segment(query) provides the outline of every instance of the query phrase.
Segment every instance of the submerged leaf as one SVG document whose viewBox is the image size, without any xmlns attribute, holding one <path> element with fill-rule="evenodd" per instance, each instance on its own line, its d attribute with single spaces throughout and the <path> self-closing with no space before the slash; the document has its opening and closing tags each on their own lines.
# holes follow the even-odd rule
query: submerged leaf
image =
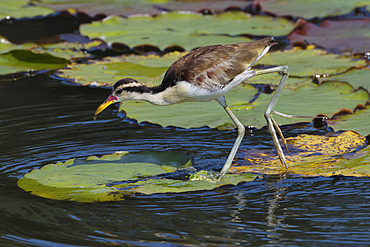
<svg viewBox="0 0 370 247">
<path fill-rule="evenodd" d="M 61 58 L 53 56 L 47 53 L 35 53 L 31 51 L 27 50 L 14 50 L 0 55 L 0 74 L 8 74 L 25 71 L 36 70 L 49 70 L 61 68 L 65 66 L 68 62 L 68 60 Z"/>
<path fill-rule="evenodd" d="M 186 181 L 166 178 L 166 174 L 171 167 L 171 172 L 187 168 L 191 166 L 190 156 L 185 153 L 163 152 L 150 152 L 148 151 L 135 154 L 124 152 L 119 152 L 109 155 L 105 155 L 100 158 L 92 156 L 83 161 L 74 159 L 69 160 L 64 163 L 50 164 L 38 169 L 33 170 L 18 180 L 18 186 L 24 190 L 39 196 L 52 199 L 77 201 L 82 202 L 96 202 L 124 200 L 127 196 L 137 193 L 148 194 L 173 192 L 183 192 L 201 190 L 210 190 L 225 184 L 236 184 L 243 181 L 252 181 L 257 176 L 249 174 L 233 175 L 228 175 L 221 181 Z"/>
<path fill-rule="evenodd" d="M 370 176 L 370 156 L 369 147 L 358 151 L 358 150 L 366 145 L 366 138 L 352 131 L 347 131 L 335 136 L 326 136 L 302 135 L 292 138 L 287 138 L 288 148 L 291 154 L 286 154 L 288 169 L 287 171 L 281 164 L 277 156 L 268 152 L 260 150 L 244 151 L 244 157 L 237 160 L 237 165 L 232 166 L 231 171 L 235 173 L 242 172 L 265 174 L 276 174 L 283 173 L 294 174 L 302 176 L 331 176 L 335 175 L 356 176 Z"/>
</svg>

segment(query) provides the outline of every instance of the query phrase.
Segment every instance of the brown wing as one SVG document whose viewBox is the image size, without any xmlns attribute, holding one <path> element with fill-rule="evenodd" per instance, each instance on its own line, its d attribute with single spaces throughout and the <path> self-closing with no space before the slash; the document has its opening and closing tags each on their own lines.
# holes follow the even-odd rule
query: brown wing
<svg viewBox="0 0 370 247">
<path fill-rule="evenodd" d="M 199 48 L 192 51 L 172 64 L 167 71 L 160 87 L 163 88 L 173 86 L 180 81 L 188 81 L 188 82 L 205 88 L 218 86 L 222 87 L 230 82 L 234 77 L 247 69 L 247 67 L 255 61 L 260 53 L 270 44 L 273 38 L 270 37 L 252 42 L 247 42 L 224 45 L 215 45 Z"/>
</svg>

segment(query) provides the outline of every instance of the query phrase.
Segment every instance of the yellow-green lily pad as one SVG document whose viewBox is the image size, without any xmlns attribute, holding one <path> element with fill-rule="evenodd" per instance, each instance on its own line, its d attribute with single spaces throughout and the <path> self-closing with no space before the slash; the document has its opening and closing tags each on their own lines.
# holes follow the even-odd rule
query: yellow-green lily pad
<svg viewBox="0 0 370 247">
<path fill-rule="evenodd" d="M 273 18 L 265 16 L 251 16 L 243 12 L 227 12 L 217 15 L 203 15 L 194 13 L 172 12 L 158 15 L 154 17 L 148 16 L 133 16 L 128 18 L 124 18 L 117 16 L 111 16 L 101 21 L 97 21 L 90 24 L 83 24 L 80 28 L 81 33 L 91 38 L 100 38 L 109 43 L 117 42 L 126 44 L 131 47 L 146 44 L 157 46 L 163 51 L 166 47 L 177 45 L 182 47 L 186 50 L 191 50 L 195 48 L 215 44 L 223 44 L 250 41 L 250 39 L 238 35 L 244 34 L 272 36 L 283 36 L 288 34 L 295 28 L 293 23 L 284 18 Z"/>
<path fill-rule="evenodd" d="M 124 200 L 127 196 L 131 196 L 136 193 L 144 194 L 165 193 L 175 193 L 202 190 L 210 190 L 226 184 L 233 185 L 245 181 L 250 181 L 254 180 L 256 176 L 251 174 L 231 175 L 227 175 L 221 181 L 211 180 L 177 180 L 173 178 L 166 178 L 166 173 L 191 168 L 191 158 L 189 154 L 182 152 L 156 152 L 144 151 L 139 153 L 118 152 L 100 157 L 92 156 L 84 160 L 71 159 L 63 163 L 49 164 L 39 169 L 35 169 L 24 175 L 24 177 L 18 180 L 18 186 L 24 190 L 36 195 L 50 199 L 67 200 L 82 202 L 98 202 Z"/>
<path fill-rule="evenodd" d="M 42 44 L 34 45 L 31 49 L 33 52 L 38 53 L 48 53 L 54 56 L 63 58 L 69 60 L 76 60 L 81 58 L 85 58 L 91 56 L 87 51 L 87 50 L 94 49 L 98 49 L 99 46 L 102 45 L 103 41 L 99 40 L 94 40 L 87 42 L 83 43 L 75 42 L 63 42 L 52 44 Z"/>
<path fill-rule="evenodd" d="M 55 11 L 47 7 L 39 6 L 35 6 L 31 5 L 29 0 L 2 0 L 0 3 L 0 19 L 5 19 L 9 17 L 14 18 L 18 18 L 33 17 L 42 15 L 43 16 L 51 14 Z"/>
<path fill-rule="evenodd" d="M 338 175 L 362 177 L 363 176 L 370 176 L 370 146 L 366 147 L 366 138 L 352 131 L 347 131 L 340 134 L 336 134 L 332 136 L 302 135 L 292 138 L 287 138 L 288 148 L 292 154 L 286 154 L 288 169 L 287 171 L 281 164 L 276 154 L 262 150 L 252 150 L 244 151 L 244 154 L 239 154 L 239 158 L 231 168 L 232 173 L 244 172 L 262 174 L 276 174 L 285 173 L 293 175 L 306 176 L 331 176 Z"/>
</svg>

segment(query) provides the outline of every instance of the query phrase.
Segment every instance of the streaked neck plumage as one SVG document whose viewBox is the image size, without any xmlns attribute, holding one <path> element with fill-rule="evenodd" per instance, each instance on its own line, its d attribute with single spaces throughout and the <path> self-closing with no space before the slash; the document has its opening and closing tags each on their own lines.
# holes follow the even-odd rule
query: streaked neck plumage
<svg viewBox="0 0 370 247">
<path fill-rule="evenodd" d="M 183 98 L 178 92 L 178 85 L 172 86 L 167 88 L 163 90 L 160 86 L 152 87 L 148 87 L 142 83 L 141 86 L 136 88 L 130 88 L 130 90 L 125 92 L 121 95 L 117 95 L 117 97 L 120 101 L 135 100 L 142 101 L 146 101 L 154 105 L 158 105 L 162 106 L 167 105 L 183 102 Z"/>
</svg>

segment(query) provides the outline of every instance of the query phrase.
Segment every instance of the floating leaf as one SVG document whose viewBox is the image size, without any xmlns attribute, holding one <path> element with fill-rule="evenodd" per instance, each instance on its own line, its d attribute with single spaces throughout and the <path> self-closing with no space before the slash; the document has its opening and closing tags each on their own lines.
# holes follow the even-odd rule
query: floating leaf
<svg viewBox="0 0 370 247">
<path fill-rule="evenodd" d="M 127 18 L 123 18 L 118 16 L 112 16 L 101 21 L 90 24 L 83 24 L 80 29 L 81 33 L 91 38 L 101 38 L 110 43 L 115 42 L 123 43 L 131 47 L 146 44 L 158 46 L 162 50 L 167 47 L 176 45 L 188 50 L 209 45 L 242 42 L 251 40 L 244 37 L 235 37 L 235 35 L 245 34 L 273 36 L 280 36 L 287 35 L 293 28 L 294 24 L 283 18 L 272 18 L 265 16 L 257 16 L 253 17 L 242 12 L 228 12 L 217 15 L 206 15 L 177 12 L 170 12 L 172 13 L 160 14 L 155 17 L 145 16 L 135 16 Z"/>
<path fill-rule="evenodd" d="M 298 77 L 311 77 L 318 74 L 320 75 L 322 74 L 331 75 L 343 72 L 347 70 L 352 67 L 362 66 L 366 65 L 365 61 L 361 60 L 355 60 L 351 58 L 338 55 L 334 54 L 330 54 L 322 50 L 316 49 L 311 49 L 314 47 L 308 47 L 308 49 L 304 50 L 297 48 L 291 50 L 287 50 L 267 53 L 263 58 L 260 63 L 267 65 L 287 65 L 290 69 L 290 75 Z"/>
<path fill-rule="evenodd" d="M 242 182 L 246 182 L 253 181 L 257 176 L 253 174 L 243 173 L 238 174 L 226 174 L 221 181 L 217 181 L 213 179 L 183 181 L 172 179 L 155 179 L 148 181 L 140 181 L 135 184 L 121 185 L 122 186 L 117 185 L 116 188 L 123 189 L 127 188 L 127 192 L 135 193 L 136 192 L 147 194 L 160 193 L 178 193 L 195 191 L 204 190 L 212 190 L 219 187 L 227 185 L 236 185 Z M 138 186 L 138 188 L 130 188 L 130 186 Z"/>
<path fill-rule="evenodd" d="M 317 0 L 313 1 L 299 0 L 255 0 L 255 4 L 257 3 L 261 6 L 261 10 L 265 12 L 269 12 L 275 14 L 279 16 L 290 16 L 306 18 L 307 19 L 317 17 L 337 16 L 340 15 L 347 14 L 352 11 L 356 7 L 361 7 L 365 5 L 369 6 L 369 1 L 365 0 L 331 0 L 321 1 Z"/>
<path fill-rule="evenodd" d="M 82 58 L 84 58 L 90 56 L 86 51 L 87 50 L 96 48 L 100 46 L 103 42 L 100 40 L 95 40 L 91 41 L 82 43 L 76 42 L 62 42 L 54 44 L 43 44 L 31 47 L 31 50 L 36 53 L 43 53 L 47 52 L 47 53 L 57 57 L 60 57 L 69 60 L 76 60 Z"/>
<path fill-rule="evenodd" d="M 370 124 L 370 109 L 369 104 L 366 109 L 364 109 L 358 110 L 351 114 L 349 114 L 342 116 L 337 117 L 333 120 L 328 120 L 327 122 L 333 129 L 337 131 L 340 130 L 352 130 L 357 132 L 362 135 L 369 135 L 370 133 L 369 122 Z"/>
<path fill-rule="evenodd" d="M 314 47 L 309 45 L 308 50 L 303 50 L 299 48 L 295 48 L 291 50 L 287 50 L 267 53 L 259 63 L 269 66 L 274 66 L 287 65 L 289 68 L 291 77 L 287 80 L 285 88 L 294 89 L 300 86 L 311 83 L 311 78 L 316 75 L 325 75 L 327 80 L 329 75 L 330 75 L 329 79 L 334 78 L 338 78 L 334 75 L 347 71 L 351 67 L 365 66 L 365 62 L 360 60 L 355 60 L 351 58 L 328 53 L 322 50 L 312 48 Z M 277 72 L 272 74 L 267 74 L 262 77 L 259 76 L 248 79 L 247 83 L 252 84 L 261 84 L 278 85 L 281 77 Z"/>
<path fill-rule="evenodd" d="M 61 11 L 70 8 L 74 8 L 81 12 L 91 15 L 101 14 L 110 15 L 118 15 L 124 13 L 125 15 L 140 14 L 150 14 L 154 15 L 161 14 L 163 9 L 171 10 L 192 11 L 210 10 L 210 13 L 215 12 L 223 12 L 229 7 L 234 7 L 244 8 L 247 3 L 243 0 L 214 1 L 204 0 L 193 1 L 183 0 L 139 0 L 141 1 L 133 0 L 110 0 L 108 5 L 105 1 L 96 0 L 82 1 L 69 1 L 47 0 L 43 0 L 42 2 L 38 1 L 33 2 L 37 6 L 43 6 L 51 8 L 57 11 Z"/>
<path fill-rule="evenodd" d="M 11 51 L 14 50 L 24 49 L 24 50 L 29 48 L 33 45 L 29 44 L 17 45 L 13 44 L 5 38 L 1 36 L 0 37 L 0 54 L 6 53 Z"/>
<path fill-rule="evenodd" d="M 277 156 L 269 152 L 260 150 L 253 150 L 244 152 L 243 158 L 239 157 L 237 161 L 238 165 L 231 166 L 231 172 L 237 173 L 242 172 L 265 174 L 277 174 L 281 173 L 296 174 L 303 176 L 331 176 L 335 175 L 356 176 L 370 176 L 370 148 L 368 147 L 357 152 L 354 152 L 366 145 L 366 138 L 352 131 L 347 131 L 335 136 L 298 135 L 300 136 L 292 138 L 287 138 L 288 148 L 291 153 L 286 155 L 288 171 L 281 164 Z"/>
<path fill-rule="evenodd" d="M 83 85 L 106 86 L 111 86 L 118 80 L 126 77 L 130 77 L 140 81 L 142 81 L 152 86 L 160 84 L 165 73 L 170 65 L 186 53 L 172 52 L 161 57 L 156 55 L 142 56 L 130 56 L 108 57 L 100 61 L 92 60 L 87 64 L 81 64 L 75 63 L 69 64 L 66 68 L 58 70 L 56 73 L 57 76 L 70 80 L 71 82 Z"/>
<path fill-rule="evenodd" d="M 309 116 L 315 116 L 321 113 L 330 116 L 342 108 L 346 108 L 350 107 L 354 108 L 358 104 L 365 104 L 370 99 L 368 91 L 363 88 L 356 90 L 349 84 L 344 82 L 332 81 L 327 81 L 318 86 L 308 85 L 301 86 L 292 92 L 284 90 L 279 100 L 275 109 L 280 112 L 287 114 Z M 281 124 L 289 124 L 297 121 L 297 119 L 287 119 L 276 115 L 275 119 Z M 270 99 L 266 97 L 266 103 L 270 101 Z M 261 101 L 265 95 L 261 95 Z"/>
<path fill-rule="evenodd" d="M 0 36 L 0 54 L 2 54 L 16 50 L 29 50 L 36 54 L 43 54 L 47 53 L 53 56 L 70 60 L 82 58 L 89 56 L 89 54 L 85 51 L 89 50 L 96 49 L 106 44 L 101 40 L 89 40 L 85 38 L 84 40 L 72 41 L 47 44 L 26 43 L 19 45 L 14 44 L 9 41 L 4 37 Z M 66 39 L 70 36 L 64 34 L 63 38 Z"/>
<path fill-rule="evenodd" d="M 369 76 L 370 78 L 370 69 L 366 68 L 362 68 L 364 69 L 356 69 L 348 71 L 346 73 L 338 75 L 331 76 L 327 78 L 324 78 L 318 80 L 321 82 L 327 80 L 345 81 L 352 85 L 355 89 L 362 87 L 370 91 Z"/>
<path fill-rule="evenodd" d="M 208 126 L 212 128 L 224 126 L 233 126 L 232 122 L 224 110 L 216 101 L 206 102 L 189 102 L 166 106 L 156 106 L 146 102 L 126 101 L 121 104 L 120 109 L 121 110 L 126 112 L 127 117 L 135 119 L 139 122 L 146 121 L 164 126 L 175 126 L 185 128 L 195 128 L 204 126 Z M 252 99 L 257 92 L 257 89 L 250 85 L 246 84 L 247 85 L 239 85 L 227 94 L 226 98 L 230 107 L 235 109 L 234 112 L 242 123 L 247 124 L 253 123 L 253 119 L 249 122 L 248 113 L 253 107 L 253 105 L 247 102 Z"/>
<path fill-rule="evenodd" d="M 162 57 L 156 55 L 142 56 L 132 56 L 108 57 L 100 61 L 91 60 L 86 64 L 71 63 L 66 69 L 62 69 L 56 72 L 59 77 L 68 79 L 73 82 L 83 85 L 106 86 L 112 86 L 116 81 L 125 77 L 131 77 L 140 81 L 147 83 L 151 86 L 160 84 L 164 74 L 172 63 L 187 53 L 174 52 L 166 54 Z M 281 52 L 270 52 L 263 57 L 262 63 L 268 66 L 288 65 L 291 71 L 291 75 L 302 77 L 310 77 L 316 74 L 322 74 L 331 75 L 345 71 L 352 67 L 364 65 L 365 61 L 358 61 L 332 54 L 328 54 L 324 51 L 315 49 L 309 50 L 294 49 Z M 280 81 L 280 76 L 276 73 L 249 79 L 247 82 L 251 84 L 264 84 L 277 85 Z M 297 87 L 310 82 L 308 78 L 294 78 L 290 77 L 286 84 L 286 88 L 294 89 Z"/>
<path fill-rule="evenodd" d="M 43 16 L 51 14 L 55 11 L 47 7 L 38 6 L 34 6 L 28 2 L 30 1 L 28 0 L 2 0 L 0 3 L 0 19 L 4 19 L 8 17 L 17 18 L 33 17 L 43 15 Z"/>
<path fill-rule="evenodd" d="M 307 22 L 302 27 L 295 30 L 288 36 L 288 39 L 292 45 L 297 44 L 313 44 L 324 49 L 333 50 L 338 52 L 342 52 L 363 53 L 369 50 L 370 33 L 366 31 L 370 29 L 370 19 L 361 18 L 363 19 L 335 20 L 325 20 L 319 25 Z"/>
<path fill-rule="evenodd" d="M 52 199 L 77 201 L 82 202 L 96 202 L 124 200 L 125 197 L 136 193 L 151 194 L 155 193 L 182 192 L 201 190 L 210 190 L 225 184 L 236 184 L 243 181 L 252 181 L 256 176 L 251 174 L 233 175 L 228 175 L 221 181 L 214 181 L 210 182 L 206 180 L 185 181 L 173 179 L 166 179 L 165 173 L 189 167 L 191 164 L 190 157 L 187 153 L 155 152 L 148 151 L 135 154 L 124 152 L 119 152 L 109 155 L 105 155 L 100 158 L 94 156 L 90 157 L 83 161 L 74 159 L 69 160 L 64 163 L 50 164 L 38 169 L 33 170 L 18 180 L 18 186 L 24 190 L 39 196 Z"/>
<path fill-rule="evenodd" d="M 259 76 L 253 77 L 247 80 L 246 83 L 254 85 L 261 85 L 261 84 L 265 85 L 269 85 L 276 89 L 279 83 L 280 83 L 281 77 L 282 76 L 277 73 L 273 73 L 269 74 L 266 74 L 262 76 Z M 299 87 L 305 85 L 312 85 L 312 78 L 301 78 L 289 77 L 289 78 L 286 82 L 284 89 L 289 89 L 294 90 Z"/>
<path fill-rule="evenodd" d="M 31 51 L 27 50 L 14 50 L 0 55 L 0 74 L 8 74 L 25 71 L 36 70 L 49 70 L 61 68 L 65 66 L 69 61 L 65 59 L 53 56 L 47 53 L 35 53 Z"/>
<path fill-rule="evenodd" d="M 340 82 L 326 82 L 319 86 L 313 85 L 306 85 L 298 87 L 296 90 L 292 91 L 288 89 L 283 90 L 276 106 L 276 111 L 282 112 L 286 114 L 310 116 L 314 116 L 320 113 L 328 115 L 332 115 L 340 109 L 351 106 L 355 107 L 358 104 L 365 104 L 369 97 L 369 93 L 363 89 L 356 91 L 348 83 Z M 196 127 L 208 126 L 212 128 L 222 128 L 234 126 L 232 121 L 217 102 L 194 102 L 184 103 L 166 106 L 155 106 L 146 102 L 126 101 L 121 104 L 120 109 L 126 112 L 127 117 L 136 119 L 139 122 L 146 121 L 164 126 L 170 125 L 187 128 Z M 230 108 L 241 122 L 245 125 L 253 126 L 260 128 L 266 124 L 264 117 L 264 112 L 273 95 L 262 94 L 252 103 L 248 103 L 258 91 L 249 84 L 243 84 L 236 87 L 226 95 L 226 99 Z M 280 124 L 291 124 L 300 121 L 295 118 L 288 119 L 276 115 L 275 120 Z M 262 81 L 264 76 L 260 76 Z"/>
</svg>

